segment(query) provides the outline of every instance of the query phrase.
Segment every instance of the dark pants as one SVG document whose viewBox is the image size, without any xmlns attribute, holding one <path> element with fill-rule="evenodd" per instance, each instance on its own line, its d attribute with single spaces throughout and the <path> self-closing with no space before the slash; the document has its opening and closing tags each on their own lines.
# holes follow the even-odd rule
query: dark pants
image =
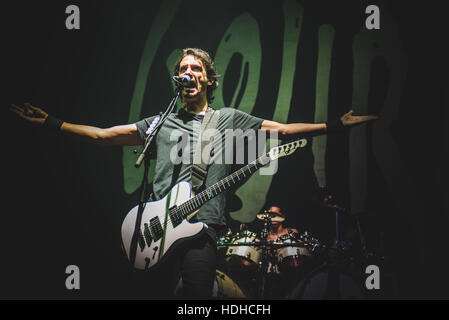
<svg viewBox="0 0 449 320">
<path fill-rule="evenodd" d="M 216 234 L 215 228 L 209 227 L 207 231 L 199 238 L 188 242 L 185 248 L 180 252 L 179 269 L 179 275 L 182 280 L 182 288 L 177 292 L 176 296 L 185 299 L 203 299 L 211 297 L 216 273 L 217 259 Z"/>
<path fill-rule="evenodd" d="M 205 299 L 211 297 L 214 283 L 217 264 L 216 229 L 210 226 L 205 233 L 197 239 L 189 241 L 175 250 L 171 256 L 157 268 L 151 272 L 135 273 L 132 277 L 132 281 L 128 282 L 133 292 L 148 299 Z M 182 288 L 178 288 L 181 278 L 182 280 Z"/>
</svg>

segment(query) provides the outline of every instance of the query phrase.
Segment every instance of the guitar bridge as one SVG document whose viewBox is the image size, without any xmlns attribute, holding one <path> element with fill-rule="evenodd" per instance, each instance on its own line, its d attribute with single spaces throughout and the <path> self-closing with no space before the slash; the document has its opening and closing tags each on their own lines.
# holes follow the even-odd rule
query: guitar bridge
<svg viewBox="0 0 449 320">
<path fill-rule="evenodd" d="M 147 246 L 150 246 L 152 242 L 152 239 L 150 231 L 147 223 L 145 223 L 144 226 L 144 233 L 143 233 Z"/>
</svg>

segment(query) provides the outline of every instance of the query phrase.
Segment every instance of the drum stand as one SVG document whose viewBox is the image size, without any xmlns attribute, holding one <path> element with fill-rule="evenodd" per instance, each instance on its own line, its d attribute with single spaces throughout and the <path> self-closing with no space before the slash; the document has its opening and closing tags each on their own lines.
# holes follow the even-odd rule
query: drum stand
<svg viewBox="0 0 449 320">
<path fill-rule="evenodd" d="M 341 265 L 344 258 L 342 253 L 343 249 L 343 243 L 340 239 L 340 231 L 339 218 L 340 211 L 344 212 L 346 210 L 338 206 L 332 206 L 335 210 L 335 237 L 334 242 L 327 255 L 326 260 L 326 264 L 329 268 L 327 289 L 324 295 L 324 298 L 329 299 L 338 299 L 341 297 L 340 290 L 340 274 L 342 266 Z"/>
<path fill-rule="evenodd" d="M 260 284 L 258 290 L 258 298 L 264 298 L 265 296 L 266 277 L 268 264 L 268 256 L 267 239 L 271 225 L 272 225 L 271 221 L 271 217 L 267 213 L 263 218 L 264 224 L 261 233 L 261 238 L 260 247 L 262 251 L 261 259 L 261 263 L 259 265 Z"/>
</svg>

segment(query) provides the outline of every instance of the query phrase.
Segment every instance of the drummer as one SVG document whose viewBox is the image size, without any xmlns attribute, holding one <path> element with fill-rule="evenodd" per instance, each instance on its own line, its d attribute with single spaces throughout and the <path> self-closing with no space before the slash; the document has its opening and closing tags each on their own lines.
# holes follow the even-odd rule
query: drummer
<svg viewBox="0 0 449 320">
<path fill-rule="evenodd" d="M 268 250 L 267 285 L 267 289 L 266 291 L 267 297 L 274 298 L 280 298 L 284 296 L 289 286 L 289 284 L 296 283 L 296 277 L 292 277 L 291 272 L 289 272 L 281 277 L 281 273 L 278 264 L 277 249 L 272 250 L 269 246 Z M 258 219 L 262 220 L 267 213 L 268 213 L 271 218 L 271 226 L 267 238 L 267 242 L 276 243 L 283 243 L 287 240 L 291 240 L 287 242 L 292 242 L 299 237 L 299 231 L 295 228 L 289 227 L 285 227 L 284 224 L 286 217 L 279 206 L 272 205 L 264 213 L 258 214 Z"/>
<path fill-rule="evenodd" d="M 267 242 L 278 243 L 283 243 L 287 238 L 290 242 L 299 237 L 299 231 L 295 228 L 285 227 L 283 223 L 286 219 L 285 215 L 282 211 L 280 207 L 276 206 L 271 206 L 264 213 L 258 214 L 258 219 L 262 220 L 265 214 L 270 214 L 271 220 L 271 225 L 269 233 L 267 237 Z M 271 248 L 268 248 L 269 263 L 268 266 L 268 272 L 272 274 L 279 274 L 279 270 L 277 264 L 277 250 L 271 250 Z"/>
<path fill-rule="evenodd" d="M 285 215 L 282 211 L 280 207 L 276 206 L 272 206 L 266 211 L 273 214 L 271 221 L 271 226 L 270 231 L 267 238 L 267 241 L 272 241 L 276 242 L 280 238 L 287 235 L 292 236 L 289 238 L 297 238 L 299 235 L 299 231 L 295 228 L 288 227 L 284 227 L 283 223 L 286 219 Z"/>
</svg>

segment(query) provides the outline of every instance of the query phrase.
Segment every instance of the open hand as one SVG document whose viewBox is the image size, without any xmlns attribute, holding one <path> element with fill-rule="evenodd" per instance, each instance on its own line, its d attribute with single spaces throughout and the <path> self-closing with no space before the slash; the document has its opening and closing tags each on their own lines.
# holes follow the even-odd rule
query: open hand
<svg viewBox="0 0 449 320">
<path fill-rule="evenodd" d="M 356 116 L 351 115 L 353 114 L 354 110 L 350 110 L 350 111 L 346 113 L 340 118 L 342 122 L 345 127 L 350 127 L 364 123 L 372 121 L 379 119 L 379 117 L 374 115 Z"/>
<path fill-rule="evenodd" d="M 45 121 L 48 116 L 48 114 L 40 108 L 33 106 L 29 103 L 25 103 L 23 107 L 12 104 L 10 110 L 11 111 L 15 113 L 20 117 L 28 121 L 42 125 Z"/>
</svg>

